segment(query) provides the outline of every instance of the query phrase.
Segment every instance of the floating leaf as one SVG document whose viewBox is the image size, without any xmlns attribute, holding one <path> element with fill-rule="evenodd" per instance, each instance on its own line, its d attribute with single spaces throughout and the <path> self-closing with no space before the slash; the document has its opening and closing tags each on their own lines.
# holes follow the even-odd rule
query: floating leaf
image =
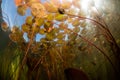
<svg viewBox="0 0 120 80">
<path fill-rule="evenodd" d="M 7 32 L 9 28 L 6 22 L 2 22 L 1 25 L 2 30 L 6 32 L 6 30 Z"/>
<path fill-rule="evenodd" d="M 18 26 L 13 26 L 11 32 L 14 33 L 19 33 L 20 31 Z"/>
<path fill-rule="evenodd" d="M 33 30 L 35 34 L 39 32 L 40 28 L 39 26 L 32 26 L 32 30 Z"/>
<path fill-rule="evenodd" d="M 45 34 L 45 30 L 43 28 L 39 30 L 39 34 L 41 34 L 41 35 Z"/>
<path fill-rule="evenodd" d="M 72 3 L 69 1 L 63 0 L 63 4 L 61 4 L 61 6 L 62 8 L 67 9 L 71 7 Z"/>
<path fill-rule="evenodd" d="M 44 19 L 42 18 L 35 18 L 35 21 L 36 25 L 40 27 L 41 26 L 44 24 Z"/>
<path fill-rule="evenodd" d="M 57 9 L 56 4 L 55 6 L 52 2 L 48 3 L 50 2 L 45 2 L 44 5 L 47 11 L 52 13 L 56 13 L 57 11 Z"/>
<path fill-rule="evenodd" d="M 9 35 L 9 38 L 14 42 L 16 42 L 18 39 L 18 35 L 16 38 L 16 35 L 12 33 L 12 34 Z"/>
<path fill-rule="evenodd" d="M 63 39 L 64 35 L 64 33 L 58 33 L 57 38 L 59 39 Z"/>
<path fill-rule="evenodd" d="M 58 44 L 61 44 L 65 41 L 60 39 L 58 40 L 57 41 Z"/>
<path fill-rule="evenodd" d="M 52 32 L 57 33 L 59 32 L 59 28 L 54 27 L 52 31 Z"/>
<path fill-rule="evenodd" d="M 22 31 L 27 32 L 27 34 L 30 30 L 30 26 L 25 24 L 23 24 L 22 27 Z"/>
<path fill-rule="evenodd" d="M 51 1 L 50 4 L 51 2 L 54 6 L 59 7 L 61 6 L 61 4 L 60 0 L 49 0 Z"/>
<path fill-rule="evenodd" d="M 9 38 L 14 42 L 24 42 L 23 35 L 23 33 L 19 32 L 17 33 L 13 33 L 9 34 Z"/>
<path fill-rule="evenodd" d="M 60 30 L 62 30 L 67 29 L 68 25 L 69 24 L 61 23 L 59 25 Z"/>
<path fill-rule="evenodd" d="M 46 43 L 46 39 L 45 38 L 41 38 L 40 41 L 44 43 L 45 41 Z"/>
<path fill-rule="evenodd" d="M 27 9 L 24 5 L 20 5 L 17 7 L 17 11 L 19 15 L 24 16 L 26 12 L 26 8 Z"/>
<path fill-rule="evenodd" d="M 80 24 L 80 20 L 79 19 L 75 19 L 72 23 L 73 26 L 79 26 Z"/>
<path fill-rule="evenodd" d="M 68 17 L 68 16 L 61 14 L 56 14 L 55 16 L 55 20 L 59 21 L 63 21 L 67 19 Z"/>
<path fill-rule="evenodd" d="M 41 18 L 47 17 L 46 11 L 44 6 L 40 3 L 32 3 L 30 7 L 31 8 L 31 12 L 33 16 Z"/>
<path fill-rule="evenodd" d="M 50 13 L 49 15 L 48 13 L 47 20 L 49 21 L 54 20 L 54 15 Z"/>
<path fill-rule="evenodd" d="M 54 30 L 46 34 L 47 41 L 48 40 L 52 40 L 56 38 L 56 34 L 55 36 L 56 32 Z"/>
<path fill-rule="evenodd" d="M 50 22 L 45 22 L 44 27 L 46 29 L 50 27 L 51 26 L 52 26 L 54 25 Z"/>
<path fill-rule="evenodd" d="M 46 34 L 46 36 L 47 40 L 51 40 L 50 41 L 54 39 L 53 35 L 49 34 Z"/>
<path fill-rule="evenodd" d="M 28 16 L 26 19 L 26 24 L 31 25 L 32 25 L 33 21 L 33 20 L 32 16 Z"/>
</svg>

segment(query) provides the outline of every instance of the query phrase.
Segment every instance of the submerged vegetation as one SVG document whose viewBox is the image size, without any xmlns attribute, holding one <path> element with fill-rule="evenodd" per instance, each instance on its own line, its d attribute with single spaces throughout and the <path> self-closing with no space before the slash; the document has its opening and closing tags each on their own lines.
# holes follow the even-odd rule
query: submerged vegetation
<svg viewBox="0 0 120 80">
<path fill-rule="evenodd" d="M 110 15 L 114 17 L 114 13 L 109 13 L 112 12 L 108 9 L 106 12 L 104 3 L 103 8 L 104 13 L 96 7 L 95 1 L 91 2 L 90 0 L 88 7 L 89 7 L 89 11 L 87 12 L 83 10 L 85 10 L 80 3 L 82 3 L 82 0 L 15 0 L 15 5 L 17 6 L 17 10 L 18 14 L 22 16 L 26 16 L 27 15 L 25 22 L 20 26 L 15 25 L 10 29 L 8 24 L 6 22 L 2 22 L 1 25 L 2 30 L 6 32 L 9 37 L 10 41 L 9 45 L 7 47 L 4 51 L 0 51 L 0 63 L 2 63 L 0 67 L 0 79 L 5 80 L 66 80 L 66 77 L 64 73 L 64 70 L 68 68 L 74 68 L 82 70 L 88 76 L 90 80 L 119 80 L 120 72 L 120 39 L 119 34 L 112 31 L 114 27 L 114 23 L 112 26 Z M 27 10 L 30 10 L 31 14 L 30 16 L 26 14 Z M 41 37 L 40 40 L 36 40 L 36 39 L 38 35 Z M 116 23 L 115 27 L 116 26 L 120 27 Z"/>
</svg>

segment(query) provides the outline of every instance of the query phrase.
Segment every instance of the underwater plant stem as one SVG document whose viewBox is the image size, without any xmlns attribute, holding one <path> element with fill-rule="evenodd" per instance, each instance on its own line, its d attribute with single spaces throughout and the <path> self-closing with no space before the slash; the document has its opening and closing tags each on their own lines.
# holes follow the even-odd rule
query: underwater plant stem
<svg viewBox="0 0 120 80">
<path fill-rule="evenodd" d="M 93 19 L 89 18 L 76 15 L 68 14 L 66 15 L 70 16 L 74 16 L 84 20 L 86 20 L 84 19 L 92 21 L 98 24 L 99 25 L 101 25 L 97 27 L 103 28 L 106 32 L 108 36 L 109 34 L 109 37 L 112 41 L 113 44 L 116 44 L 114 45 L 120 49 L 117 44 L 113 36 L 108 28 L 107 24 L 104 22 L 105 26 L 101 23 Z"/>
<path fill-rule="evenodd" d="M 117 44 L 115 39 L 111 33 L 108 27 L 108 26 L 104 21 L 103 19 L 104 26 L 101 22 L 100 22 L 96 20 L 89 18 L 76 15 L 70 14 L 65 13 L 69 16 L 72 16 L 77 17 L 83 20 L 89 20 L 94 22 L 98 24 L 99 26 L 98 27 L 102 29 L 102 30 L 106 32 L 104 32 L 105 34 L 106 37 L 107 35 L 106 40 L 109 40 L 107 41 L 112 45 L 110 46 L 115 46 L 116 50 L 112 50 L 114 51 L 113 55 L 114 54 L 118 60 L 120 60 L 120 48 Z M 108 38 L 109 38 L 110 39 L 108 39 Z M 120 61 L 119 61 L 119 62 L 120 62 Z"/>
<path fill-rule="evenodd" d="M 45 55 L 46 57 L 47 53 L 46 51 L 45 54 L 39 58 L 38 62 L 37 62 L 32 71 L 32 72 L 36 69 L 34 68 L 38 68 L 37 67 L 44 57 Z"/>
<path fill-rule="evenodd" d="M 80 37 L 85 41 L 96 48 L 97 49 L 106 57 L 106 59 L 109 61 L 113 68 L 116 73 L 119 73 L 114 65 L 108 55 L 106 55 L 106 53 L 97 46 L 95 44 L 79 34 L 75 32 L 70 29 L 67 29 L 68 30 L 79 36 Z M 72 15 L 72 14 L 67 14 L 68 16 L 74 16 L 84 20 L 86 19 L 86 20 L 89 20 L 92 21 L 98 24 L 99 25 L 100 25 L 99 27 L 101 28 L 101 27 L 104 28 L 104 30 L 106 30 L 110 34 L 110 36 L 112 36 L 112 40 L 114 40 L 114 39 L 108 28 L 103 25 L 103 24 L 93 19 L 90 18 L 87 18 L 87 17 L 81 17 L 82 16 Z M 62 28 L 66 29 L 65 27 Z M 100 27 L 100 26 L 102 26 Z M 114 42 L 114 41 L 113 42 Z"/>
<path fill-rule="evenodd" d="M 106 54 L 106 53 L 97 46 L 92 42 L 87 39 L 79 34 L 69 29 L 66 29 L 72 32 L 80 37 L 89 44 L 93 46 L 101 52 L 106 58 L 110 63 L 112 66 L 114 70 L 114 71 L 118 73 L 118 72 L 111 60 Z"/>
<path fill-rule="evenodd" d="M 33 29 L 32 31 L 32 36 L 31 34 L 29 45 L 28 43 L 27 49 L 24 56 L 22 63 L 22 68 L 24 64 L 25 64 L 27 55 L 29 51 L 31 45 L 33 41 L 34 31 Z"/>
</svg>

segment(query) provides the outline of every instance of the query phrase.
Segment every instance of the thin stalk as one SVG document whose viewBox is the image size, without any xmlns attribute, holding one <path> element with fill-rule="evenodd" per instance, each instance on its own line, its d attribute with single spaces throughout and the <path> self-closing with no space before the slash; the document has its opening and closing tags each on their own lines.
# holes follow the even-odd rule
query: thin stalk
<svg viewBox="0 0 120 80">
<path fill-rule="evenodd" d="M 83 20 L 89 20 L 94 22 L 98 24 L 99 26 L 97 27 L 102 28 L 103 28 L 103 32 L 104 30 L 107 37 L 108 35 L 109 40 L 110 38 L 109 43 L 111 44 L 115 44 L 113 45 L 117 48 L 117 57 L 120 58 L 118 56 L 120 56 L 119 53 L 120 53 L 120 49 L 115 40 L 113 36 L 108 28 L 107 24 L 104 22 L 105 25 L 102 24 L 102 23 L 90 18 L 80 16 L 76 15 L 69 14 L 65 13 L 69 16 L 72 16 L 77 17 Z M 106 39 L 107 39 L 108 38 L 106 38 Z"/>
<path fill-rule="evenodd" d="M 32 34 L 30 38 L 30 41 L 27 47 L 27 49 L 25 53 L 25 55 L 22 61 L 22 68 L 24 64 L 25 64 L 27 55 L 29 51 L 31 45 L 33 41 L 34 34 L 34 30 L 32 30 Z"/>
<path fill-rule="evenodd" d="M 115 71 L 115 72 L 119 73 L 118 72 L 111 60 L 108 56 L 109 55 L 105 55 L 107 54 L 97 46 L 92 42 L 87 39 L 79 34 L 69 29 L 66 29 L 72 32 L 80 37 L 89 44 L 93 46 L 101 52 L 106 58 L 110 63 Z"/>
</svg>

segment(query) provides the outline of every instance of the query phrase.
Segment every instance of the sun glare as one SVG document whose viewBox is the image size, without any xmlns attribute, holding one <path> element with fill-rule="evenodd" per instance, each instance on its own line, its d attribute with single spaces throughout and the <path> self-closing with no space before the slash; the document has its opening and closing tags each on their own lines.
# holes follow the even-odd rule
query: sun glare
<svg viewBox="0 0 120 80">
<path fill-rule="evenodd" d="M 82 0 L 81 2 L 81 6 L 84 11 L 87 11 L 88 9 L 88 7 L 90 0 Z"/>
<path fill-rule="evenodd" d="M 102 4 L 104 1 L 102 0 L 93 0 L 95 4 L 95 7 L 99 8 Z"/>
<path fill-rule="evenodd" d="M 80 4 L 83 10 L 83 11 L 87 12 L 93 7 L 99 8 L 101 5 L 101 0 L 82 0 Z"/>
<path fill-rule="evenodd" d="M 71 2 L 74 0 L 59 0 L 61 4 L 63 1 Z"/>
</svg>

